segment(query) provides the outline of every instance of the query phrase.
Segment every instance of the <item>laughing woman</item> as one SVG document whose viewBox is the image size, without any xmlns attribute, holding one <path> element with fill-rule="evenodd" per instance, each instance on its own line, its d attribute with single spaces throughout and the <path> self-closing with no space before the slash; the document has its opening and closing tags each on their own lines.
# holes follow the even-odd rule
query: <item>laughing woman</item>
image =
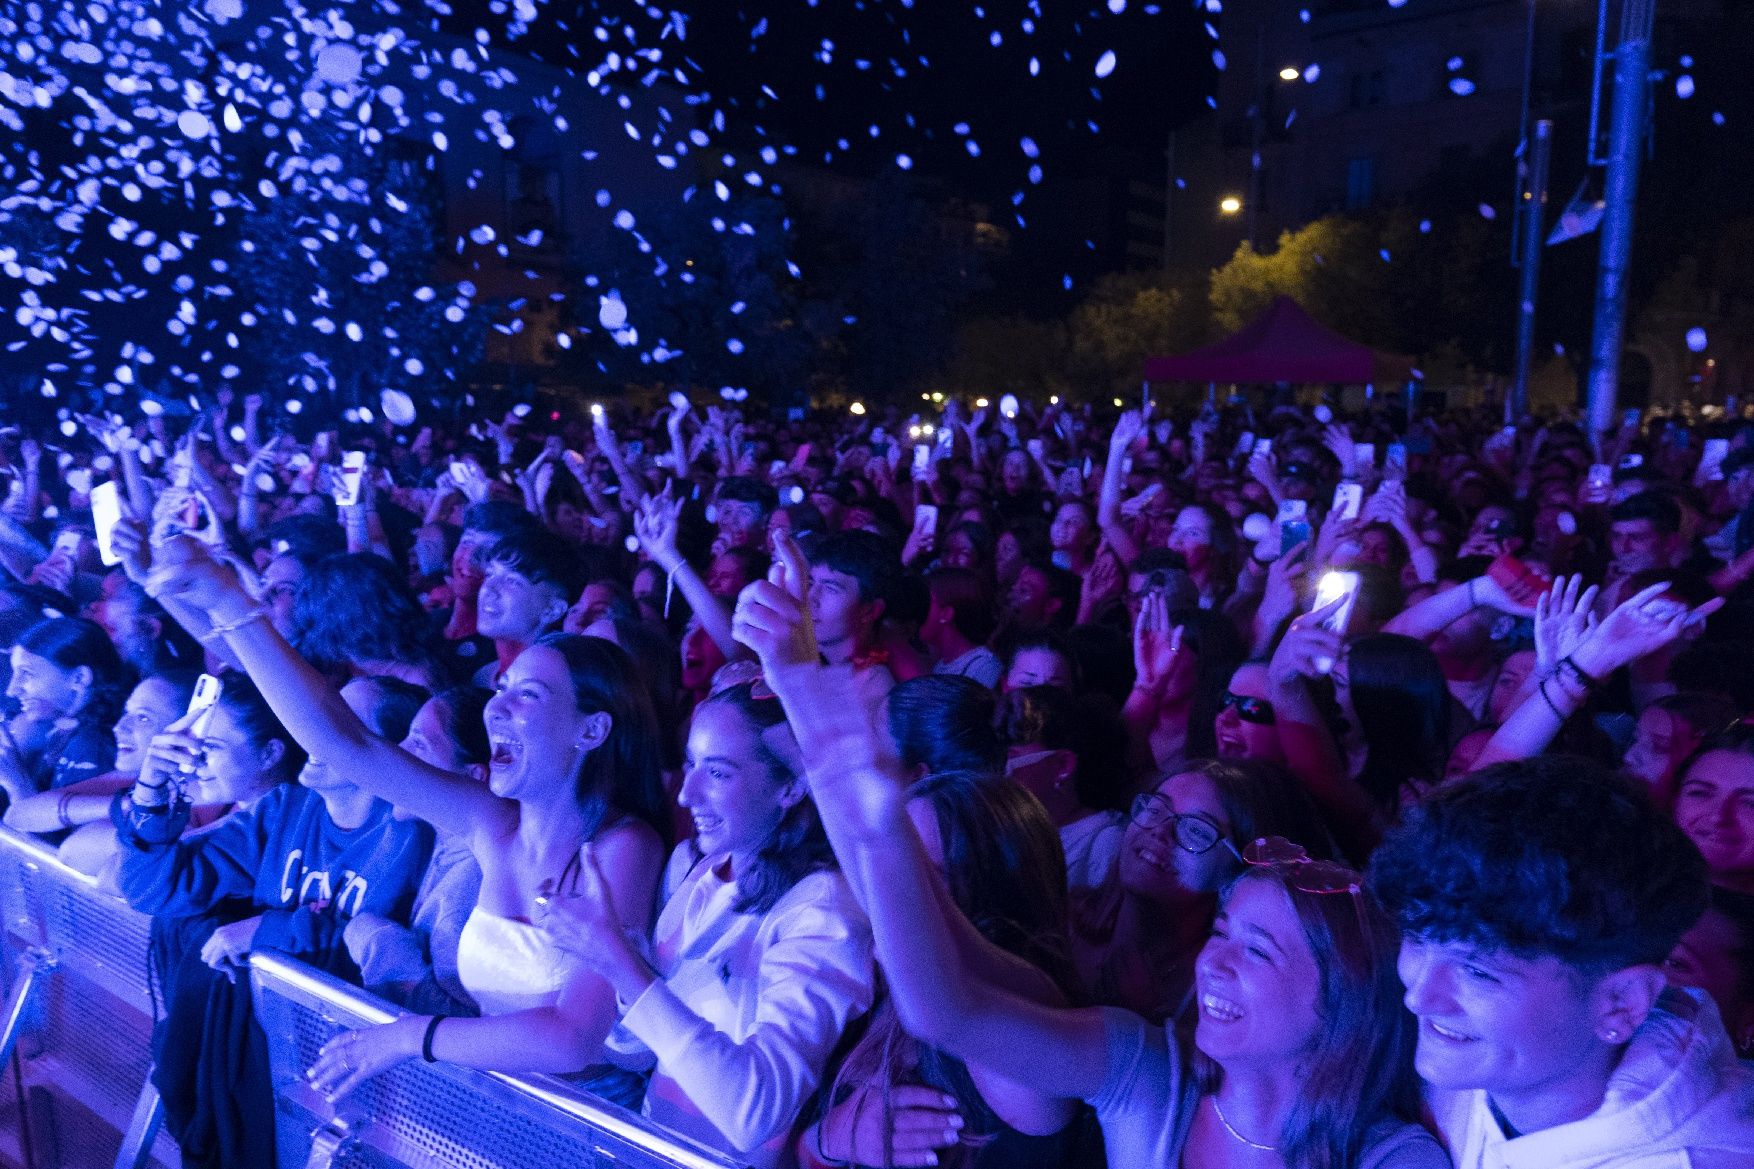
<svg viewBox="0 0 1754 1169">
<path fill-rule="evenodd" d="M 605 897 L 621 920 L 642 933 L 648 926 L 665 845 L 655 719 L 626 655 L 610 642 L 569 635 L 546 635 L 511 662 L 484 714 L 492 746 L 487 786 L 423 760 L 369 733 L 325 681 L 279 634 L 229 571 L 188 540 L 162 549 L 148 589 L 202 608 L 298 742 L 362 788 L 467 843 L 483 869 L 479 900 L 459 939 L 460 980 L 483 1010 L 483 1018 L 412 1017 L 342 1035 L 326 1046 L 311 1074 L 314 1086 L 336 1097 L 403 1060 L 418 1057 L 495 1070 L 577 1073 L 596 1064 L 616 1010 L 610 986 L 556 949 L 530 919 L 541 887 L 578 869 L 581 846 L 592 843 Z M 592 1086 L 614 1096 L 625 1085 L 599 1081 Z"/>
<path fill-rule="evenodd" d="M 805 785 L 802 759 L 778 703 L 743 684 L 722 689 L 696 709 L 689 732 L 681 801 L 695 825 L 695 839 L 677 848 L 664 884 L 667 896 L 646 956 L 597 892 L 601 877 L 593 858 L 585 862 L 579 895 L 554 898 L 545 921 L 555 941 L 610 981 L 625 1012 L 610 1044 L 618 1063 L 651 1071 L 645 1114 L 759 1169 L 787 1162 L 787 1141 L 847 1026 L 870 1007 L 874 994 L 870 930 L 835 863 Z"/>
<path fill-rule="evenodd" d="M 1449 1161 L 1432 1136 L 1404 1119 L 1418 1103 L 1411 1063 L 1413 1032 L 1395 973 L 1396 932 L 1352 871 L 1311 859 L 1282 840 L 1263 840 L 1244 851 L 1195 966 L 1198 1012 L 1191 1028 L 1155 1025 L 1123 1009 L 1053 1007 L 1011 992 L 988 972 L 1010 961 L 948 903 L 908 817 L 905 785 L 883 736 L 844 679 L 820 665 L 808 619 L 807 576 L 796 556 L 789 556 L 779 584 L 752 585 L 739 605 L 738 638 L 755 649 L 798 734 L 813 793 L 836 851 L 870 914 L 880 965 L 909 1035 L 1045 1094 L 1088 1101 L 1097 1109 L 1111 1166 L 1282 1166 L 1291 1169 L 1442 1169 Z"/>
</svg>

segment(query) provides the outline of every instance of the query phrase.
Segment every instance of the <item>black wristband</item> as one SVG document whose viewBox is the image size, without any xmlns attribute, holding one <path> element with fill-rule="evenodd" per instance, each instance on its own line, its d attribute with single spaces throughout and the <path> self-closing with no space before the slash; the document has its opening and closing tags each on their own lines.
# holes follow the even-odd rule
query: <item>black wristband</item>
<svg viewBox="0 0 1754 1169">
<path fill-rule="evenodd" d="M 436 1062 L 432 1047 L 436 1031 L 446 1017 L 434 1015 L 429 1021 L 425 1029 L 421 1047 L 421 1055 L 424 1062 L 429 1063 Z"/>
<path fill-rule="evenodd" d="M 1603 684 L 1601 680 L 1587 673 L 1568 655 L 1559 661 L 1559 666 L 1571 673 L 1576 680 L 1591 690 L 1600 690 Z"/>
</svg>

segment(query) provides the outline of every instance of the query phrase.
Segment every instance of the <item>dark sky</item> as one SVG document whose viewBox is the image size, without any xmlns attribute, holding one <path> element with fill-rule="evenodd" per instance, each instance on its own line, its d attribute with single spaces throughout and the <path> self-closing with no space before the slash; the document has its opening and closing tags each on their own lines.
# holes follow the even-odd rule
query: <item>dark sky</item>
<svg viewBox="0 0 1754 1169">
<path fill-rule="evenodd" d="M 1158 178 L 1169 128 L 1203 112 L 1215 78 L 1205 14 L 1183 0 L 1150 4 L 1129 0 L 1117 15 L 1105 0 L 1039 5 L 1010 0 L 987 4 L 918 0 L 911 8 L 896 0 L 755 0 L 743 4 L 698 0 L 666 6 L 692 12 L 683 51 L 705 90 L 728 112 L 734 145 L 796 144 L 800 159 L 863 175 L 894 167 L 898 153 L 910 156 L 915 174 L 934 180 L 946 194 L 986 202 L 1005 223 L 1015 191 L 1025 192 L 1021 213 L 1032 222 L 1063 224 L 1075 218 L 1089 191 L 1072 180 L 1097 176 Z M 594 60 L 593 27 L 629 12 L 626 3 L 557 3 L 545 7 L 542 28 L 518 45 L 565 65 L 569 41 Z M 1099 81 L 1096 62 L 1110 49 L 1118 54 L 1115 71 Z M 465 29 L 484 17 L 459 6 L 456 28 Z M 1021 251 L 1043 246 L 1026 232 L 1016 241 Z M 1032 162 L 1043 168 L 1040 184 L 1028 181 Z M 1040 158 L 1026 157 L 1023 139 L 1032 139 Z"/>
</svg>

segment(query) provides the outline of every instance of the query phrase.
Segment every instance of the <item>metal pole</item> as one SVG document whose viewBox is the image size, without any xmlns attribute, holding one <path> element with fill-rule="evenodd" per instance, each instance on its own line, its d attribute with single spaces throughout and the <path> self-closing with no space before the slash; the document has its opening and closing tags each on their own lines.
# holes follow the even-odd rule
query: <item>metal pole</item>
<svg viewBox="0 0 1754 1169">
<path fill-rule="evenodd" d="M 1548 194 L 1548 177 L 1553 123 L 1546 118 L 1534 123 L 1528 163 L 1528 182 L 1521 194 L 1522 246 L 1515 375 L 1510 405 L 1510 422 L 1516 422 L 1528 412 L 1528 384 L 1532 353 L 1541 254 L 1544 241 L 1544 208 Z"/>
<path fill-rule="evenodd" d="M 1605 189 L 1605 200 L 1588 389 L 1588 414 L 1594 435 L 1610 432 L 1615 426 L 1620 355 L 1623 346 L 1626 308 L 1626 285 L 1631 252 L 1635 205 L 1649 103 L 1651 34 L 1655 0 L 1624 0 L 1620 42 L 1616 50 Z"/>
</svg>

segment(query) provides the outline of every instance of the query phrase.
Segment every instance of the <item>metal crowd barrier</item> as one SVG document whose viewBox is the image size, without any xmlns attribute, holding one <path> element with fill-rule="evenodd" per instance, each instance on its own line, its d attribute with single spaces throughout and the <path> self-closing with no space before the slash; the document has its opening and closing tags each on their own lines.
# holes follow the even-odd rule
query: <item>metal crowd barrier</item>
<svg viewBox="0 0 1754 1169">
<path fill-rule="evenodd" d="M 178 1168 L 175 1146 L 159 1132 L 159 1101 L 149 1082 L 151 1011 L 147 966 L 148 920 L 59 862 L 51 847 L 0 828 L 0 1072 L 12 1079 L 7 1062 L 15 1053 L 23 1087 L 23 1116 L 10 1090 L 0 1090 L 0 1158 L 33 1169 Z M 275 1132 L 279 1169 L 608 1169 L 735 1169 L 737 1163 L 639 1116 L 546 1076 L 512 1076 L 416 1062 L 399 1066 L 334 1105 L 310 1088 L 303 1075 L 324 1042 L 340 1030 L 389 1021 L 396 1007 L 282 955 L 262 954 L 251 959 L 256 1015 L 269 1039 L 276 1109 Z"/>
</svg>

